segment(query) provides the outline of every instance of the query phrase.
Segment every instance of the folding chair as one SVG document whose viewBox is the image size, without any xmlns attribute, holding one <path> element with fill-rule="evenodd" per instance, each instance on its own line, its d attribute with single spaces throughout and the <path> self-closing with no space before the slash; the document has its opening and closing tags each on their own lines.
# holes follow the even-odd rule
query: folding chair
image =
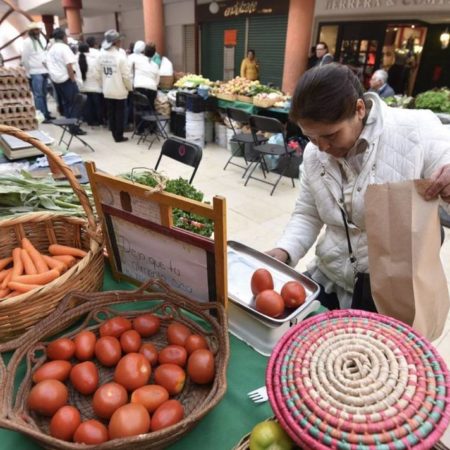
<svg viewBox="0 0 450 450">
<path fill-rule="evenodd" d="M 163 143 L 160 154 L 155 166 L 155 170 L 157 170 L 163 155 L 195 168 L 189 181 L 191 185 L 202 158 L 202 148 L 199 146 L 182 139 L 172 137 L 169 138 Z"/>
<path fill-rule="evenodd" d="M 77 139 L 86 146 L 93 152 L 95 151 L 90 144 L 89 144 L 72 130 L 78 130 L 82 123 L 82 115 L 85 105 L 87 101 L 87 95 L 82 93 L 77 93 L 74 97 L 73 105 L 72 106 L 70 115 L 73 117 L 69 118 L 62 118 L 53 120 L 49 123 L 61 127 L 63 131 L 58 144 L 64 143 L 68 150 L 72 142 L 73 138 Z M 64 137 L 66 132 L 70 135 L 70 139 L 68 141 L 64 141 Z"/>
<path fill-rule="evenodd" d="M 170 120 L 170 116 L 165 116 L 158 113 L 153 109 L 147 97 L 142 93 L 134 91 L 132 95 L 135 115 L 135 128 L 132 137 L 136 134 L 136 130 L 140 128 L 143 123 L 147 124 L 146 128 L 142 136 L 138 139 L 138 144 L 146 141 L 147 137 L 151 134 L 155 136 L 150 143 L 148 148 L 150 149 L 155 140 L 161 140 L 158 138 L 168 139 L 166 128 Z M 140 119 L 136 127 L 136 112 Z"/>
<path fill-rule="evenodd" d="M 235 127 L 236 122 L 241 125 L 248 125 L 249 123 L 250 114 L 240 109 L 234 108 L 227 108 L 226 110 L 230 125 L 233 132 L 233 137 L 229 140 L 238 144 L 238 147 L 234 149 L 223 169 L 224 171 L 229 164 L 245 169 L 242 178 L 244 178 L 252 164 L 248 164 L 257 161 L 258 157 L 258 153 L 253 150 L 254 140 L 252 134 L 240 132 Z M 232 161 L 233 158 L 240 157 L 241 154 L 244 160 L 245 166 Z M 262 136 L 258 135 L 258 144 L 268 140 Z M 262 168 L 264 177 L 265 175 L 265 168 L 263 164 Z"/>
<path fill-rule="evenodd" d="M 258 154 L 258 158 L 250 171 L 244 184 L 246 186 L 250 179 L 254 179 L 273 186 L 270 195 L 272 195 L 283 175 L 291 177 L 293 187 L 295 187 L 294 176 L 290 166 L 295 150 L 289 148 L 287 144 L 286 136 L 283 124 L 278 120 L 274 118 L 254 115 L 250 117 L 249 121 L 255 145 L 254 149 Z M 259 165 L 263 166 L 264 162 L 264 156 L 271 155 L 280 157 L 277 167 L 270 171 L 280 174 L 275 183 L 253 176 L 254 171 Z M 281 134 L 283 139 L 283 144 L 258 143 L 258 133 L 267 132 L 274 134 Z"/>
</svg>

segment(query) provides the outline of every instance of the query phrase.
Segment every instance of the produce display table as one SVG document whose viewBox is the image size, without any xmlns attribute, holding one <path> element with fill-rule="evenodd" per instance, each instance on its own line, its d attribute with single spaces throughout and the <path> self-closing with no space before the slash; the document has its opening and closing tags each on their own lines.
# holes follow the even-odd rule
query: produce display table
<svg viewBox="0 0 450 450">
<path fill-rule="evenodd" d="M 225 109 L 231 107 L 243 110 L 250 114 L 259 114 L 264 111 L 265 115 L 268 113 L 272 114 L 272 113 L 284 115 L 286 120 L 290 110 L 283 108 L 264 108 L 258 107 L 250 103 L 243 102 L 237 101 L 231 101 L 218 99 L 218 109 Z"/>
</svg>

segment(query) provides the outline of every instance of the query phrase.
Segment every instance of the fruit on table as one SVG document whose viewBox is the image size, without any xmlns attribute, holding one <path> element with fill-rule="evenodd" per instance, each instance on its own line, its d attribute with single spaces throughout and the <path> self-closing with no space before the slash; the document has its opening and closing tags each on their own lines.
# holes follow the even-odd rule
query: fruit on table
<svg viewBox="0 0 450 450">
<path fill-rule="evenodd" d="M 151 414 L 163 403 L 169 399 L 169 394 L 167 390 L 162 386 L 158 385 L 146 385 L 134 391 L 131 396 L 131 403 L 139 403 L 143 405 Z"/>
<path fill-rule="evenodd" d="M 192 381 L 198 384 L 207 384 L 213 381 L 215 372 L 214 356 L 210 350 L 204 349 L 198 349 L 192 353 L 189 357 L 187 370 L 188 374 Z"/>
<path fill-rule="evenodd" d="M 183 389 L 185 382 L 186 378 L 186 374 L 184 370 L 179 366 L 174 364 L 169 363 L 167 364 L 163 364 L 159 366 L 155 369 L 154 376 L 155 383 L 162 386 L 167 389 L 170 395 L 175 395 L 180 393 Z"/>
<path fill-rule="evenodd" d="M 108 320 L 102 325 L 100 326 L 99 331 L 101 337 L 105 336 L 109 336 L 120 337 L 122 333 L 132 328 L 132 324 L 131 321 L 123 317 L 118 316 Z"/>
<path fill-rule="evenodd" d="M 73 406 L 67 405 L 60 408 L 55 414 L 52 418 L 50 424 L 50 435 L 56 438 L 66 441 L 71 441 L 73 438 L 75 432 L 81 422 L 81 416 L 79 410 Z"/>
<path fill-rule="evenodd" d="M 70 375 L 70 380 L 74 388 L 79 392 L 84 395 L 89 395 L 95 392 L 97 388 L 99 380 L 99 375 L 98 370 L 95 364 L 91 361 L 85 361 L 85 362 L 77 364 L 72 368 Z"/>
<path fill-rule="evenodd" d="M 203 336 L 194 334 L 189 336 L 186 340 L 184 345 L 186 349 L 188 354 L 190 354 L 199 349 L 208 349 L 208 344 L 206 340 Z"/>
<path fill-rule="evenodd" d="M 260 268 L 255 271 L 252 276 L 251 281 L 251 289 L 254 296 L 265 290 L 274 290 L 274 284 L 272 276 L 270 272 L 266 269 Z"/>
<path fill-rule="evenodd" d="M 125 387 L 129 392 L 147 384 L 151 374 L 151 367 L 149 362 L 145 357 L 145 356 L 139 353 L 130 353 L 121 358 L 116 367 L 114 374 L 114 381 Z"/>
<path fill-rule="evenodd" d="M 157 431 L 175 424 L 182 420 L 184 416 L 184 409 L 182 404 L 177 400 L 172 399 L 165 402 L 157 408 L 152 417 L 151 430 L 153 431 Z"/>
<path fill-rule="evenodd" d="M 289 450 L 293 449 L 293 442 L 277 421 L 271 421 L 265 421 L 258 424 L 253 428 L 250 437 L 250 444 L 249 446 L 250 450 Z"/>
<path fill-rule="evenodd" d="M 143 354 L 148 361 L 149 361 L 152 366 L 156 365 L 158 362 L 158 351 L 154 344 L 150 343 L 144 343 L 139 350 L 139 353 Z"/>
<path fill-rule="evenodd" d="M 67 338 L 59 338 L 47 345 L 47 355 L 48 359 L 55 360 L 69 360 L 73 357 L 76 348 L 75 344 L 71 339 Z"/>
<path fill-rule="evenodd" d="M 282 315 L 284 311 L 285 304 L 282 296 L 273 290 L 264 290 L 256 296 L 256 300 L 255 304 L 256 310 L 268 316 L 276 318 Z"/>
<path fill-rule="evenodd" d="M 28 407 L 34 411 L 45 416 L 53 416 L 57 410 L 66 405 L 68 400 L 68 389 L 63 383 L 57 380 L 43 380 L 37 384 L 32 388 L 28 397 Z"/>
<path fill-rule="evenodd" d="M 143 337 L 149 337 L 155 334 L 159 331 L 160 327 L 160 319 L 156 316 L 152 314 L 144 314 L 135 318 L 132 323 L 133 328 Z"/>
<path fill-rule="evenodd" d="M 121 358 L 122 354 L 122 349 L 120 343 L 118 339 L 112 336 L 104 336 L 97 340 L 95 347 L 95 355 L 98 360 L 103 366 L 110 367 L 115 366 Z"/>
<path fill-rule="evenodd" d="M 174 344 L 184 346 L 187 339 L 192 333 L 188 327 L 182 324 L 174 322 L 168 326 L 167 331 L 167 339 L 170 344 Z"/>
<path fill-rule="evenodd" d="M 124 353 L 138 352 L 142 344 L 142 339 L 139 333 L 135 330 L 126 330 L 120 337 L 120 344 Z"/>
<path fill-rule="evenodd" d="M 160 364 L 170 363 L 178 365 L 183 368 L 186 364 L 187 358 L 187 352 L 185 348 L 179 345 L 169 345 L 161 350 L 158 356 L 158 360 Z"/>
<path fill-rule="evenodd" d="M 115 411 L 110 420 L 108 428 L 110 439 L 127 437 L 147 433 L 150 429 L 150 422 L 151 424 L 150 416 L 146 408 L 142 405 L 138 403 L 131 403 L 120 407 Z"/>
<path fill-rule="evenodd" d="M 95 334 L 93 332 L 85 330 L 77 334 L 74 339 L 75 347 L 75 357 L 80 361 L 85 361 L 90 360 L 93 358 L 95 350 L 95 344 L 97 339 Z"/>
<path fill-rule="evenodd" d="M 286 308 L 296 308 L 302 305 L 305 301 L 306 297 L 306 293 L 305 289 L 301 283 L 297 281 L 290 281 L 285 283 L 281 291 L 281 295 L 283 298 Z"/>
<path fill-rule="evenodd" d="M 38 383 L 41 381 L 50 379 L 54 379 L 64 382 L 69 376 L 70 372 L 72 368 L 72 364 L 68 361 L 62 360 L 54 360 L 44 364 L 33 374 L 32 379 L 34 383 Z"/>
<path fill-rule="evenodd" d="M 92 419 L 81 423 L 76 430 L 73 438 L 74 442 L 78 443 L 82 443 L 92 445 L 100 444 L 105 442 L 109 440 L 108 428 L 97 420 Z"/>
<path fill-rule="evenodd" d="M 92 402 L 95 414 L 100 418 L 109 419 L 116 410 L 128 402 L 128 394 L 125 388 L 121 385 L 114 382 L 110 382 L 99 387 L 94 394 Z"/>
</svg>

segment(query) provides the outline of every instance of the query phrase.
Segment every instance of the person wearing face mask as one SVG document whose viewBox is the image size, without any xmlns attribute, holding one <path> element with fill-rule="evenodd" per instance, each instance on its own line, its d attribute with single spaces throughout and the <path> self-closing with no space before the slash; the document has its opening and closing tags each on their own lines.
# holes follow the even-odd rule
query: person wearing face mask
<svg viewBox="0 0 450 450">
<path fill-rule="evenodd" d="M 310 69 L 299 80 L 292 99 L 291 120 L 299 125 L 302 131 L 310 140 L 304 151 L 300 191 L 292 216 L 275 248 L 266 253 L 294 267 L 313 245 L 324 226 L 326 228 L 317 241 L 315 258 L 308 266 L 308 275 L 322 286 L 319 299 L 328 309 L 351 308 L 354 283 L 354 272 L 350 259 L 344 216 L 350 231 L 350 237 L 353 253 L 356 257 L 359 272 L 368 273 L 368 251 L 364 217 L 364 195 L 369 184 L 379 184 L 425 178 L 434 180 L 426 193 L 426 200 L 441 196 L 446 209 L 450 211 L 450 131 L 445 128 L 431 111 L 401 109 L 388 107 L 376 93 L 365 93 L 360 81 L 347 66 L 332 63 L 324 66 Z"/>
</svg>

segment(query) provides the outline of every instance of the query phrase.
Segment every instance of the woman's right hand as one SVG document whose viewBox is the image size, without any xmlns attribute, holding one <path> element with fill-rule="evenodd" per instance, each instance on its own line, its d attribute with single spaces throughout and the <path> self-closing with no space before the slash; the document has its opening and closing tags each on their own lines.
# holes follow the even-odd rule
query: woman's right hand
<svg viewBox="0 0 450 450">
<path fill-rule="evenodd" d="M 275 248 L 265 252 L 267 255 L 271 256 L 276 259 L 284 263 L 286 263 L 289 259 L 289 254 L 284 250 L 280 248 Z"/>
</svg>

